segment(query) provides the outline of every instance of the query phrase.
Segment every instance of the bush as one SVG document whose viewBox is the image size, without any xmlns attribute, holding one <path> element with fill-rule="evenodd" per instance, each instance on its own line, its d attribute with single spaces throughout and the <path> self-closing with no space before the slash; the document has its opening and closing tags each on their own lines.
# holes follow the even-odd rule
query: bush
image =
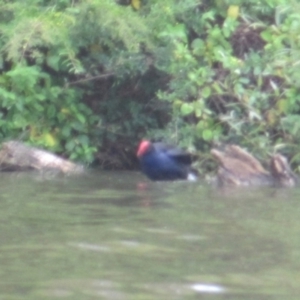
<svg viewBox="0 0 300 300">
<path fill-rule="evenodd" d="M 172 107 L 172 118 L 163 133 L 186 146 L 195 145 L 200 149 L 207 151 L 214 143 L 237 143 L 247 147 L 262 159 L 266 159 L 274 149 L 280 149 L 288 155 L 293 157 L 294 162 L 299 162 L 298 98 L 297 69 L 299 25 L 299 4 L 286 1 L 250 1 L 246 4 L 241 1 L 226 1 L 220 5 L 217 1 L 210 6 L 200 6 L 195 0 L 193 5 L 182 7 L 174 15 L 174 23 L 164 28 L 159 35 L 169 47 L 170 58 L 157 66 L 161 71 L 169 74 L 170 80 L 167 88 L 158 93 L 159 100 L 168 102 Z M 189 4 L 193 1 L 185 1 Z"/>
<path fill-rule="evenodd" d="M 138 80 L 137 75 L 144 73 L 148 66 L 140 49 L 141 45 L 150 45 L 147 28 L 140 17 L 130 8 L 125 8 L 109 0 L 85 2 L 74 4 L 74 1 L 39 1 L 32 2 L 18 1 L 8 4 L 4 2 L 2 14 L 7 17 L 1 25 L 2 65 L 0 97 L 1 121 L 1 138 L 25 138 L 36 144 L 44 146 L 63 153 L 71 158 L 89 162 L 94 161 L 97 146 L 103 146 L 106 141 L 114 142 L 117 135 L 122 135 L 119 130 L 124 124 L 126 131 L 124 135 L 128 139 L 128 131 L 141 123 L 136 119 L 142 109 L 133 104 L 137 100 L 128 99 L 127 105 L 121 94 L 131 85 L 135 85 Z M 127 115 L 125 125 L 119 117 L 125 111 L 135 119 L 134 123 L 130 126 Z M 120 110 L 122 104 L 124 110 Z"/>
<path fill-rule="evenodd" d="M 94 0 L 90 1 L 20 1 L 8 2 L 1 0 L 1 46 L 0 105 L 1 139 L 12 138 L 23 138 L 78 160 L 89 163 L 96 159 L 105 167 L 133 167 L 135 144 L 144 136 L 172 141 L 190 149 L 197 149 L 206 152 L 216 143 L 237 143 L 247 147 L 264 160 L 274 149 L 281 149 L 297 163 L 300 159 L 298 120 L 299 105 L 297 68 L 299 57 L 299 3 L 285 0 L 243 1 L 213 1 L 203 4 L 197 0 L 129 1 Z"/>
</svg>

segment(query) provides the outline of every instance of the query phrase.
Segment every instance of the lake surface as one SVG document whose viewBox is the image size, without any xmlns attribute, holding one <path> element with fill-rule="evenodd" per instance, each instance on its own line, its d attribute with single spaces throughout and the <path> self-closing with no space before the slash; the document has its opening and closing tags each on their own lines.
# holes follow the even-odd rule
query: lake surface
<svg viewBox="0 0 300 300">
<path fill-rule="evenodd" d="M 211 187 L 201 182 L 176 182 L 152 183 L 139 172 L 102 172 L 92 171 L 84 176 L 47 178 L 34 173 L 0 173 L 0 299 L 111 299 L 115 300 L 198 299 L 262 300 L 273 299 L 299 299 L 300 291 L 300 189 L 274 189 L 270 188 L 222 190 Z"/>
</svg>

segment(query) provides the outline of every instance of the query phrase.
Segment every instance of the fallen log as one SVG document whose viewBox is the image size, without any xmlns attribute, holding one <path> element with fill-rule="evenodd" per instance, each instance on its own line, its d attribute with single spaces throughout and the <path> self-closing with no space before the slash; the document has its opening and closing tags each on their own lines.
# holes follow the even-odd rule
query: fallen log
<svg viewBox="0 0 300 300">
<path fill-rule="evenodd" d="M 9 141 L 3 143 L 0 152 L 0 171 L 17 171 L 36 170 L 44 172 L 45 171 L 52 171 L 59 172 L 65 174 L 76 174 L 85 172 L 83 166 L 74 163 L 68 160 L 59 157 L 48 151 L 33 147 L 25 145 L 24 143 L 17 141 Z"/>
<path fill-rule="evenodd" d="M 223 151 L 216 149 L 212 149 L 211 153 L 218 163 L 219 165 L 217 176 L 217 181 L 220 186 L 260 186 L 264 185 L 273 186 L 291 187 L 296 185 L 298 179 L 291 169 L 287 160 L 285 157 L 279 154 L 273 155 L 270 162 L 270 171 L 266 170 L 258 160 L 244 149 L 236 145 L 228 145 Z"/>
</svg>

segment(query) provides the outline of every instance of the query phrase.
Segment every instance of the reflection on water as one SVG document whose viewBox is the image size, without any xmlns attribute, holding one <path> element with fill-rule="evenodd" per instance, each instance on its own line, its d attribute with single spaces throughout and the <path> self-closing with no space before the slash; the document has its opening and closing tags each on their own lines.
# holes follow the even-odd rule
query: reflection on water
<svg viewBox="0 0 300 300">
<path fill-rule="evenodd" d="M 42 178 L 36 174 L 0 174 L 1 193 L 0 198 L 0 273 L 0 299 L 95 299 L 200 299 L 297 299 L 300 291 L 299 281 L 300 253 L 299 231 L 300 225 L 299 189 L 252 189 L 218 190 L 200 183 L 178 182 L 153 183 L 144 178 L 141 174 L 132 172 L 94 172 L 77 177 Z"/>
</svg>

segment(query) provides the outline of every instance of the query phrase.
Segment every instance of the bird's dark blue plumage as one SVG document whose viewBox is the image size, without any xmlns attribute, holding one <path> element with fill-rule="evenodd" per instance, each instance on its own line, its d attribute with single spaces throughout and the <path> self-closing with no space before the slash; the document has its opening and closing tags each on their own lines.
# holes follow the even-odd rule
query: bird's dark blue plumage
<svg viewBox="0 0 300 300">
<path fill-rule="evenodd" d="M 180 149 L 167 145 L 163 143 L 152 143 L 144 139 L 140 144 L 137 153 L 143 173 L 152 180 L 156 181 L 167 180 L 192 179 L 192 177 L 196 178 L 195 172 L 193 172 L 190 166 L 192 159 L 190 154 Z"/>
</svg>

